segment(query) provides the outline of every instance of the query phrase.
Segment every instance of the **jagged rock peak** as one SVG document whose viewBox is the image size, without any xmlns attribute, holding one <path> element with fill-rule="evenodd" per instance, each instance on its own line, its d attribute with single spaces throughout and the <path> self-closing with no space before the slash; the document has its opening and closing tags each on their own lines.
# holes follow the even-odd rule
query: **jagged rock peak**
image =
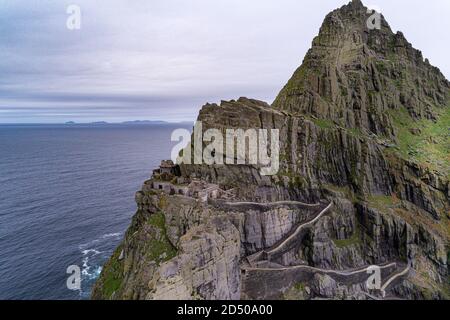
<svg viewBox="0 0 450 320">
<path fill-rule="evenodd" d="M 450 85 L 438 68 L 432 66 L 422 53 L 409 43 L 401 32 L 394 34 L 383 16 L 368 9 L 360 1 L 356 0 L 333 11 L 327 15 L 302 64 L 296 71 L 273 103 L 274 108 L 288 112 L 294 115 L 304 115 L 326 120 L 347 127 L 377 134 L 393 139 L 396 133 L 389 113 L 406 111 L 415 119 L 436 119 L 439 109 L 447 106 L 450 96 Z"/>
<path fill-rule="evenodd" d="M 363 1 L 357 0 L 352 0 L 350 4 L 354 7 L 364 7 L 363 3 L 361 2 Z"/>
<path fill-rule="evenodd" d="M 358 33 L 361 41 L 367 44 L 369 30 L 378 33 L 382 33 L 388 36 L 392 36 L 393 33 L 388 23 L 382 14 L 365 7 L 361 1 L 353 1 L 329 13 L 326 17 L 322 25 L 318 36 L 315 40 L 326 39 L 326 35 L 331 35 L 337 38 L 342 38 L 349 34 Z M 322 45 L 325 43 L 317 43 Z M 330 44 L 334 44 L 332 41 Z"/>
</svg>

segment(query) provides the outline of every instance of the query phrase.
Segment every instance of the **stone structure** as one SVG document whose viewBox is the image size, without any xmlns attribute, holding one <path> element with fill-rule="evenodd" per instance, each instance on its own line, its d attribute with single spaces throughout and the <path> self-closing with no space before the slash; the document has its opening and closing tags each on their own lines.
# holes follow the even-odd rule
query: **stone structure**
<svg viewBox="0 0 450 320">
<path fill-rule="evenodd" d="M 198 199 L 203 202 L 206 202 L 210 199 L 216 199 L 226 193 L 216 184 L 208 183 L 199 179 L 193 178 L 188 178 L 181 176 L 179 166 L 173 164 L 172 160 L 163 160 L 159 168 L 154 170 L 152 177 L 147 183 L 149 185 L 155 190 L 159 190 L 171 195 L 177 194 Z"/>
</svg>

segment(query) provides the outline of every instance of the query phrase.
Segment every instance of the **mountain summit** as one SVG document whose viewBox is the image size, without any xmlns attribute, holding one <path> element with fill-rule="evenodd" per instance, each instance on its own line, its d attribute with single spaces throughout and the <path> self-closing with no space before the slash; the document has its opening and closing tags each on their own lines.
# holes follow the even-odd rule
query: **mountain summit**
<svg viewBox="0 0 450 320">
<path fill-rule="evenodd" d="M 295 114 L 303 114 L 333 121 L 348 128 L 353 128 L 393 137 L 395 124 L 388 113 L 406 111 L 414 120 L 435 119 L 447 105 L 447 96 L 450 84 L 436 67 L 431 66 L 428 60 L 424 59 L 421 52 L 413 48 L 400 31 L 394 34 L 382 15 L 368 9 L 359 1 L 352 2 L 330 13 L 326 18 L 317 37 L 313 40 L 312 47 L 308 52 L 302 64 L 280 93 L 273 104 L 275 108 Z"/>
<path fill-rule="evenodd" d="M 198 117 L 204 131 L 213 127 L 223 133 L 227 129 L 279 129 L 279 172 L 272 176 L 261 176 L 257 165 L 199 164 L 175 164 L 165 160 L 136 195 L 138 210 L 122 242 L 104 267 L 92 293 L 94 299 L 387 299 L 450 299 L 449 274 L 450 240 L 449 166 L 450 84 L 436 67 L 432 66 L 400 33 L 393 33 L 382 15 L 368 9 L 358 0 L 354 1 L 328 14 L 302 63 L 271 105 L 254 99 L 243 98 L 203 106 Z M 380 270 L 379 287 L 368 283 L 369 270 Z"/>
</svg>

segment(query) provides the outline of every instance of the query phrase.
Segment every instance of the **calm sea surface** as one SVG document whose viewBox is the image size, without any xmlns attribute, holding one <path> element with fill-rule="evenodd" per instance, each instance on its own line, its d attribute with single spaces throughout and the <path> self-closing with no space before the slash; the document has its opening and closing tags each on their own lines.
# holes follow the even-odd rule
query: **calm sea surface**
<svg viewBox="0 0 450 320">
<path fill-rule="evenodd" d="M 88 299 L 91 288 L 104 263 L 121 239 L 135 211 L 134 194 L 149 177 L 152 169 L 158 165 L 160 160 L 170 158 L 170 150 L 174 144 L 170 140 L 170 133 L 177 128 L 192 129 L 190 124 L 161 125 L 0 125 L 0 299 Z M 68 275 L 65 270 L 71 265 L 78 265 L 82 271 L 82 289 L 74 291 L 67 289 L 66 282 Z"/>
</svg>

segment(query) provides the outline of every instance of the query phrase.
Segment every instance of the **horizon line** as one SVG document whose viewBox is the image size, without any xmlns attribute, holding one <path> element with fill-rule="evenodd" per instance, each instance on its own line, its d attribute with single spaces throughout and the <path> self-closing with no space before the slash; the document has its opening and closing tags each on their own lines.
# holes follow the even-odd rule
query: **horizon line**
<svg viewBox="0 0 450 320">
<path fill-rule="evenodd" d="M 103 125 L 110 124 L 154 124 L 158 123 L 165 124 L 192 123 L 196 120 L 171 121 L 161 120 L 131 120 L 129 121 L 112 122 L 104 121 L 78 122 L 71 121 L 61 122 L 8 122 L 4 123 L 0 122 L 0 125 L 69 125 L 75 125 L 100 124 L 98 125 L 105 124 Z"/>
</svg>

